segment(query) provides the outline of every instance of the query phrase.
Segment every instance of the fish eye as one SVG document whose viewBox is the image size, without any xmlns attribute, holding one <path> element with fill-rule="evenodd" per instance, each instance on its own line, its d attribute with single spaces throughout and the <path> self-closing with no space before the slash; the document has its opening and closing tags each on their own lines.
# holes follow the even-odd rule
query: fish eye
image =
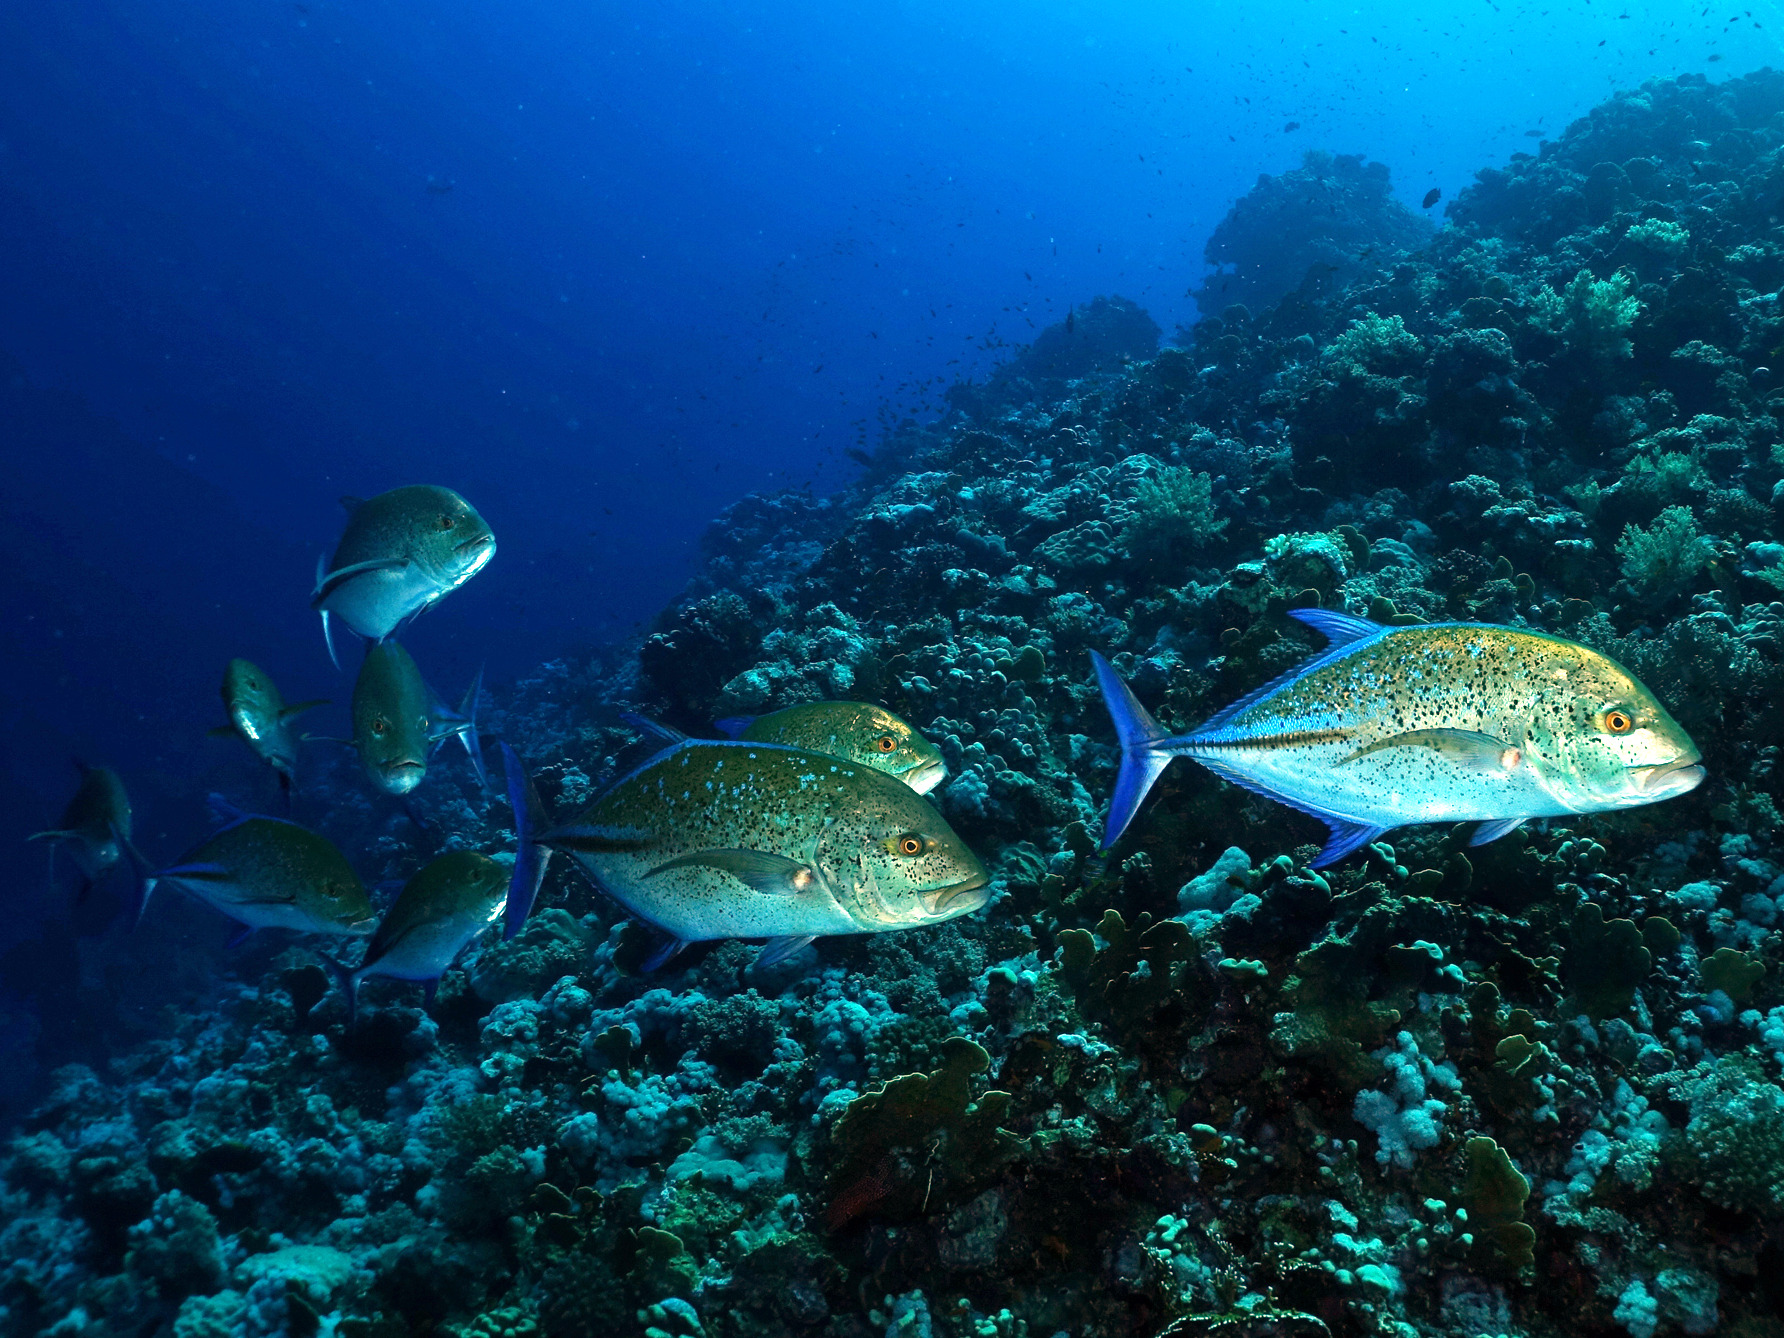
<svg viewBox="0 0 1784 1338">
<path fill-rule="evenodd" d="M 1603 722 L 1605 731 L 1611 734 L 1618 735 L 1627 734 L 1634 726 L 1633 717 L 1625 710 L 1618 708 L 1612 708 L 1605 713 Z"/>
<path fill-rule="evenodd" d="M 455 518 L 449 514 L 441 514 L 438 519 L 438 528 L 442 531 L 446 531 L 451 529 L 455 526 L 456 522 Z"/>
<path fill-rule="evenodd" d="M 880 752 L 887 753 L 895 750 L 897 746 L 897 740 L 889 734 L 880 736 L 876 739 L 874 747 Z"/>
<path fill-rule="evenodd" d="M 377 717 L 371 723 L 371 732 L 376 736 L 383 736 L 388 730 L 389 726 L 387 721 L 381 717 Z"/>
<path fill-rule="evenodd" d="M 922 837 L 915 833 L 907 833 L 898 838 L 896 846 L 899 853 L 908 857 L 913 857 L 922 853 L 925 848 L 925 843 Z"/>
</svg>

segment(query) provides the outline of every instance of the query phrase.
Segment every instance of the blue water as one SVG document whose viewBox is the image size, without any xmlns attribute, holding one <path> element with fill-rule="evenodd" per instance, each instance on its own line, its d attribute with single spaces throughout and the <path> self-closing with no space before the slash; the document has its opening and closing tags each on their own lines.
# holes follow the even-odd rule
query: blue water
<svg viewBox="0 0 1784 1338">
<path fill-rule="evenodd" d="M 630 637 L 670 600 L 691 571 L 703 527 L 736 498 L 764 488 L 833 488 L 890 421 L 934 413 L 948 384 L 983 372 L 1073 305 L 1116 292 L 1143 304 L 1166 331 L 1193 320 L 1207 234 L 1260 173 L 1289 169 L 1312 147 L 1382 160 L 1409 205 L 1525 150 L 1619 88 L 1692 70 L 1719 78 L 1780 61 L 1778 7 L 1652 3 L 1184 4 L 463 4 L 76 0 L 0 7 L 0 443 L 7 541 L 0 716 L 0 865 L 10 885 L 1 949 L 61 915 L 25 834 L 52 821 L 72 784 L 71 755 L 118 766 L 133 788 L 149 843 L 165 850 L 203 827 L 199 797 L 221 763 L 202 731 L 221 719 L 215 688 L 227 657 L 245 653 L 274 669 L 288 697 L 345 696 L 306 604 L 314 560 L 339 534 L 337 498 L 419 481 L 455 486 L 481 508 L 501 542 L 495 562 L 408 637 L 437 682 L 458 685 L 483 661 L 498 682 L 577 648 Z"/>
</svg>

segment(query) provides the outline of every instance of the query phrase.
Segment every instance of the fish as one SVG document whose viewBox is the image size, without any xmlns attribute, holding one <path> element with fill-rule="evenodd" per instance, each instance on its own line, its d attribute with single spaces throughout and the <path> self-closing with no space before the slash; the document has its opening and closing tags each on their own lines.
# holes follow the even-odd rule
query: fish
<svg viewBox="0 0 1784 1338">
<path fill-rule="evenodd" d="M 939 748 L 897 715 L 874 704 L 854 702 L 818 702 L 799 705 L 757 717 L 735 717 L 718 720 L 715 725 L 724 736 L 741 741 L 784 745 L 823 753 L 880 770 L 899 779 L 920 795 L 931 792 L 949 774 Z M 628 712 L 623 718 L 635 727 L 673 744 L 689 737 L 682 732 Z"/>
<path fill-rule="evenodd" d="M 225 824 L 174 864 L 153 871 L 131 845 L 124 846 L 135 873 L 132 921 L 140 924 L 152 894 L 162 882 L 180 888 L 238 923 L 242 928 L 231 942 L 232 947 L 259 929 L 282 928 L 308 933 L 361 936 L 373 933 L 375 917 L 369 892 L 338 848 L 325 838 L 287 819 L 244 813 L 214 795 L 211 802 Z"/>
<path fill-rule="evenodd" d="M 412 656 L 399 642 L 387 640 L 370 645 L 355 684 L 352 700 L 353 737 L 349 742 L 359 753 L 365 773 L 377 787 L 392 795 L 406 795 L 424 780 L 431 752 L 437 745 L 455 734 L 464 742 L 481 785 L 487 785 L 476 726 L 476 715 L 481 683 L 481 670 L 472 684 L 461 711 L 453 711 L 426 684 Z"/>
<path fill-rule="evenodd" d="M 357 967 L 347 968 L 328 958 L 346 995 L 350 1021 L 356 1011 L 358 986 L 368 976 L 381 976 L 425 983 L 427 1003 L 432 1004 L 439 979 L 471 940 L 500 919 L 509 893 L 510 867 L 476 851 L 458 850 L 439 855 L 409 879 L 379 923 Z"/>
<path fill-rule="evenodd" d="M 1301 123 L 1291 120 L 1285 124 L 1283 133 L 1291 133 L 1299 129 Z"/>
<path fill-rule="evenodd" d="M 368 499 L 341 498 L 349 519 L 331 560 L 319 559 L 312 608 L 320 613 L 331 660 L 339 667 L 332 631 L 332 619 L 338 617 L 356 634 L 374 642 L 385 640 L 403 623 L 471 579 L 494 555 L 496 543 L 488 524 L 459 493 L 439 486 L 416 485 L 397 488 Z"/>
<path fill-rule="evenodd" d="M 1427 192 L 1423 198 L 1421 207 L 1428 210 L 1434 206 L 1441 198 L 1442 193 L 1441 188 L 1433 187 Z"/>
<path fill-rule="evenodd" d="M 1189 757 L 1233 783 L 1321 819 L 1331 831 L 1313 866 L 1330 865 L 1394 828 L 1410 824 L 1475 821 L 1471 845 L 1487 844 L 1531 819 L 1619 809 L 1663 801 L 1694 789 L 1705 777 L 1698 748 L 1649 690 L 1625 669 L 1596 650 L 1549 634 L 1486 624 L 1450 622 L 1388 627 L 1344 612 L 1298 608 L 1289 614 L 1328 638 L 1326 650 L 1229 706 L 1188 734 L 1171 736 L 1154 721 L 1106 659 L 1092 651 L 1094 668 L 1119 738 L 1121 761 L 1103 845 L 1110 848 L 1130 823 L 1149 789 L 1174 756 Z"/>
<path fill-rule="evenodd" d="M 296 757 L 296 741 L 289 728 L 289 722 L 304 712 L 329 703 L 322 698 L 286 705 L 270 677 L 248 659 L 234 658 L 227 665 L 220 693 L 230 722 L 209 732 L 215 737 L 239 736 L 277 775 L 286 803 L 289 807 Z"/>
<path fill-rule="evenodd" d="M 55 827 L 32 834 L 28 840 L 51 842 L 52 876 L 54 855 L 66 849 L 83 879 L 75 899 L 83 902 L 95 885 L 118 864 L 131 837 L 133 817 L 130 801 L 117 772 L 103 766 L 90 766 L 75 760 L 81 777 L 75 793 L 66 805 Z"/>
<path fill-rule="evenodd" d="M 886 773 L 830 755 L 781 745 L 688 739 L 662 751 L 619 779 L 571 821 L 538 831 L 531 803 L 514 805 L 519 846 L 565 852 L 603 893 L 668 938 L 644 967 L 653 970 L 692 942 L 736 937 L 770 939 L 759 962 L 779 961 L 819 936 L 882 932 L 938 923 L 980 909 L 989 899 L 989 875 L 977 857 L 926 800 Z M 525 794 L 527 778 L 510 773 L 510 795 Z M 530 875 L 524 857 L 516 863 L 515 883 Z"/>
</svg>

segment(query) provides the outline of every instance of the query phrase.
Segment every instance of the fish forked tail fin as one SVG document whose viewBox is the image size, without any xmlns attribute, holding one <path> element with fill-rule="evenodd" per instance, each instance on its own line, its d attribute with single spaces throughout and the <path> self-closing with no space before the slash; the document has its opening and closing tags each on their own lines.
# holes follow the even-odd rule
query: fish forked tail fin
<svg viewBox="0 0 1784 1338">
<path fill-rule="evenodd" d="M 134 929 L 140 924 L 157 881 L 146 860 L 130 840 L 115 824 L 110 824 L 110 834 L 130 866 L 132 880 L 130 901 L 128 909 L 130 927 Z"/>
<path fill-rule="evenodd" d="M 1157 751 L 1154 745 L 1168 736 L 1147 711 L 1105 657 L 1093 650 L 1091 655 L 1102 694 L 1116 732 L 1120 751 L 1119 770 L 1101 849 L 1111 849 L 1133 819 L 1151 786 L 1170 763 L 1172 755 Z"/>
<path fill-rule="evenodd" d="M 542 885 L 552 852 L 535 839 L 548 825 L 548 818 L 535 788 L 513 748 L 504 741 L 500 746 L 504 763 L 508 796 L 514 814 L 517 848 L 504 915 L 504 939 L 511 939 L 519 932 L 528 916 Z"/>
</svg>

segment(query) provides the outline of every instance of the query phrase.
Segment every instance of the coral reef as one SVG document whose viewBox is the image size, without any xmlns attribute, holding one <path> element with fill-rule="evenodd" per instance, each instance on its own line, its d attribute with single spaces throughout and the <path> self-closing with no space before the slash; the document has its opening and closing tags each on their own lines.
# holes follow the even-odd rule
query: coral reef
<svg viewBox="0 0 1784 1338">
<path fill-rule="evenodd" d="M 1435 237 L 1383 237 L 1376 173 L 1337 158 L 1301 170 L 1346 181 L 1369 244 L 1405 250 L 1313 289 L 1285 271 L 1162 350 L 1128 303 L 1093 304 L 929 425 L 895 429 L 848 491 L 746 498 L 713 527 L 698 578 L 637 645 L 552 664 L 494 696 L 488 723 L 537 766 L 545 803 L 568 807 L 639 755 L 625 708 L 703 731 L 715 718 L 842 696 L 883 701 L 942 748 L 950 778 L 930 796 L 995 873 L 987 910 L 937 928 L 825 941 L 768 967 L 743 943 L 704 944 L 650 977 L 636 974 L 649 947 L 593 892 L 555 865 L 527 929 L 449 969 L 430 1012 L 401 984 L 370 979 L 353 1022 L 307 943 L 264 944 L 227 960 L 216 995 L 101 1071 L 65 1066 L 0 1160 L 0 1330 L 69 1338 L 108 1335 L 756 1335 L 1137 1338 L 1182 1334 L 1775 1336 L 1784 1299 L 1784 822 L 1783 496 L 1784 75 L 1684 80 L 1626 93 L 1461 194 Z M 1117 760 L 1085 652 L 1102 650 L 1166 728 L 1187 727 L 1306 656 L 1313 643 L 1286 610 L 1321 605 L 1395 622 L 1453 618 L 1499 621 L 1587 641 L 1639 673 L 1698 740 L 1711 779 L 1667 805 L 1533 825 L 1476 850 L 1447 829 L 1412 829 L 1316 872 L 1320 824 L 1181 766 L 1109 853 L 1094 840 Z M 370 807 L 344 761 L 316 800 L 368 883 L 411 873 L 431 851 L 406 823 Z M 459 848 L 512 849 L 511 819 L 454 769 L 415 793 L 420 814 Z M 1282 178 L 1222 228 L 1222 246 L 1278 247 Z"/>
</svg>

